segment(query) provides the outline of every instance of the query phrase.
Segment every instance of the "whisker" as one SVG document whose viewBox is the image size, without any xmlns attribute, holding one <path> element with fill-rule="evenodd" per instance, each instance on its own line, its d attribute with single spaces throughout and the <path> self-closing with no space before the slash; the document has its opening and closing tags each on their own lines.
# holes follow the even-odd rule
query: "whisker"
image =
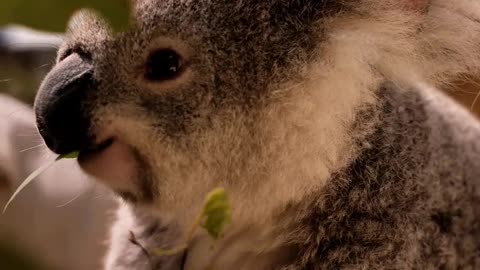
<svg viewBox="0 0 480 270">
<path fill-rule="evenodd" d="M 20 137 L 34 137 L 39 136 L 41 135 L 37 133 L 34 133 L 30 134 L 18 134 L 15 136 Z"/>
<path fill-rule="evenodd" d="M 44 64 L 33 69 L 36 70 L 34 71 L 41 69 L 45 67 L 51 66 L 53 64 L 49 63 L 45 63 L 47 64 Z"/>
<path fill-rule="evenodd" d="M 478 101 L 480 97 L 480 89 L 476 94 L 474 99 L 470 107 L 470 109 L 472 112 L 475 108 L 475 106 Z M 471 80 L 470 83 L 480 88 L 480 83 L 474 80 Z"/>
<path fill-rule="evenodd" d="M 20 153 L 22 153 L 32 150 L 45 146 L 44 145 L 43 143 L 32 147 L 21 150 Z"/>
<path fill-rule="evenodd" d="M 53 49 L 57 49 L 61 46 L 53 42 L 52 43 L 42 42 L 10 42 L 6 44 L 6 46 L 11 47 L 20 47 L 23 45 L 27 45 L 42 46 Z"/>
<path fill-rule="evenodd" d="M 31 138 L 33 143 L 35 143 L 35 139 L 37 143 L 43 142 L 43 140 L 39 132 L 35 127 L 35 129 L 31 128 L 32 132 L 31 133 L 26 130 L 23 132 L 15 134 L 16 138 L 17 137 Z"/>
<path fill-rule="evenodd" d="M 25 131 L 21 133 L 18 133 L 14 136 L 21 137 L 35 137 L 32 139 L 41 139 L 41 135 L 36 127 L 32 127 L 28 129 L 32 131 L 32 133 L 27 133 L 28 131 L 29 130 L 25 130 Z M 44 140 L 40 140 L 39 142 L 43 141 Z"/>
<path fill-rule="evenodd" d="M 62 208 L 72 203 L 83 195 L 85 191 L 83 191 L 81 192 L 75 196 L 75 197 L 63 204 L 56 206 L 56 208 Z"/>
<path fill-rule="evenodd" d="M 458 92 L 464 94 L 472 95 L 477 93 L 477 91 L 471 91 L 465 90 L 462 88 L 457 88 L 459 89 L 455 89 L 454 92 Z"/>
<path fill-rule="evenodd" d="M 63 204 L 56 206 L 56 208 L 62 208 L 72 203 L 82 196 L 83 195 L 87 193 L 92 193 L 95 189 L 96 188 L 96 184 L 94 184 L 88 189 L 84 191 L 79 192 L 76 196 L 67 202 Z"/>
<path fill-rule="evenodd" d="M 13 115 L 18 113 L 21 112 L 28 110 L 30 110 L 30 108 L 21 108 L 23 109 L 19 109 L 12 112 L 6 115 L 3 116 L 7 117 L 8 117 L 8 118 L 13 116 Z"/>
<path fill-rule="evenodd" d="M 475 108 L 475 106 L 477 102 L 480 97 L 480 90 L 479 90 L 474 99 L 471 105 L 470 109 L 472 112 Z"/>
<path fill-rule="evenodd" d="M 106 195 L 105 194 L 101 194 L 103 195 L 99 195 L 91 198 L 94 200 L 102 198 Z"/>
</svg>

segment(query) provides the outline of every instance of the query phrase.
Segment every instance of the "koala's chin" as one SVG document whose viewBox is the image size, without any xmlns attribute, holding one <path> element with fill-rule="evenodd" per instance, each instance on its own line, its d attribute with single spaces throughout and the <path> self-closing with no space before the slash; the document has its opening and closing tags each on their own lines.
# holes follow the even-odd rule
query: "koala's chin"
<svg viewBox="0 0 480 270">
<path fill-rule="evenodd" d="M 119 193 L 124 194 L 135 190 L 135 186 L 132 184 L 134 179 L 139 177 L 139 169 L 138 162 L 135 156 L 134 152 L 130 146 L 118 140 L 113 140 L 108 146 L 98 151 L 81 154 L 78 159 L 80 166 L 84 171 L 103 182 Z"/>
</svg>

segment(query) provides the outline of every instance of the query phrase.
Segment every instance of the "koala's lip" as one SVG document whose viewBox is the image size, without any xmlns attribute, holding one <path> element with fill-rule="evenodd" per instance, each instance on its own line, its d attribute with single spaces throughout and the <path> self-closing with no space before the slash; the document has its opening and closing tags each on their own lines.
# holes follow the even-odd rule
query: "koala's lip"
<svg viewBox="0 0 480 270">
<path fill-rule="evenodd" d="M 92 156 L 97 154 L 105 150 L 111 146 L 114 143 L 115 139 L 113 138 L 109 138 L 105 140 L 104 140 L 100 143 L 87 147 L 79 152 L 79 159 L 80 161 L 85 160 Z"/>
<path fill-rule="evenodd" d="M 131 181 L 137 176 L 137 171 L 136 160 L 130 145 L 117 138 L 108 139 L 97 145 L 98 147 L 93 150 L 89 150 L 81 151 L 78 160 L 79 165 L 86 173 L 90 175 L 111 187 L 114 190 L 125 192 L 126 191 L 130 191 L 135 192 L 136 188 L 135 181 Z"/>
</svg>

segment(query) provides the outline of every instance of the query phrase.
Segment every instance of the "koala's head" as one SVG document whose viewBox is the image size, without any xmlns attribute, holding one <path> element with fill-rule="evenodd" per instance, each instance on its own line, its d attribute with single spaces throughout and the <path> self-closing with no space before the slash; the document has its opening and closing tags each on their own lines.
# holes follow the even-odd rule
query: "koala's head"
<svg viewBox="0 0 480 270">
<path fill-rule="evenodd" d="M 244 196 L 262 189 L 274 175 L 285 194 L 295 193 L 289 186 L 294 181 L 323 178 L 337 164 L 348 145 L 348 125 L 354 120 L 356 108 L 374 100 L 369 94 L 381 78 L 395 74 L 385 59 L 406 68 L 399 72 L 398 79 L 414 69 L 422 72 L 422 66 L 404 55 L 419 53 L 421 39 L 417 35 L 424 24 L 428 25 L 426 1 L 413 0 L 393 1 L 306 0 L 230 1 L 200 0 L 138 0 L 133 2 L 133 19 L 129 31 L 113 35 L 106 24 L 91 12 L 82 12 L 73 18 L 68 28 L 66 42 L 59 52 L 57 64 L 44 81 L 36 101 L 38 127 L 48 147 L 59 155 L 80 150 L 79 163 L 86 171 L 104 181 L 126 199 L 139 204 L 149 204 L 156 202 L 195 201 L 193 193 L 203 197 L 208 190 L 220 186 L 243 191 Z M 274 194 L 276 189 L 270 185 L 264 191 Z M 445 10 L 437 6 L 437 16 Z"/>
</svg>

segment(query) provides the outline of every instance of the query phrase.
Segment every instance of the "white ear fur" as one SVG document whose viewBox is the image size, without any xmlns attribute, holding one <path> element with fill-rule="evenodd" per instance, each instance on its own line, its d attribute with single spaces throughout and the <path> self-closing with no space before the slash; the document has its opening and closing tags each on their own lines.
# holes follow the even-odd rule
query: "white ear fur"
<svg viewBox="0 0 480 270">
<path fill-rule="evenodd" d="M 364 62 L 366 66 L 374 67 L 376 72 L 389 80 L 399 83 L 409 85 L 413 82 L 424 81 L 440 86 L 449 83 L 460 75 L 471 74 L 480 71 L 480 22 L 480 4 L 467 0 L 405 0 L 401 1 L 385 0 L 380 5 L 378 0 L 363 0 L 365 4 L 358 7 L 360 14 L 368 14 L 372 16 L 353 16 L 337 22 L 330 29 L 335 29 L 331 36 L 332 45 L 338 50 L 343 50 L 343 54 L 360 55 L 354 58 Z M 423 8 L 424 12 L 420 13 L 407 11 L 403 8 L 407 4 L 416 8 Z"/>
</svg>

